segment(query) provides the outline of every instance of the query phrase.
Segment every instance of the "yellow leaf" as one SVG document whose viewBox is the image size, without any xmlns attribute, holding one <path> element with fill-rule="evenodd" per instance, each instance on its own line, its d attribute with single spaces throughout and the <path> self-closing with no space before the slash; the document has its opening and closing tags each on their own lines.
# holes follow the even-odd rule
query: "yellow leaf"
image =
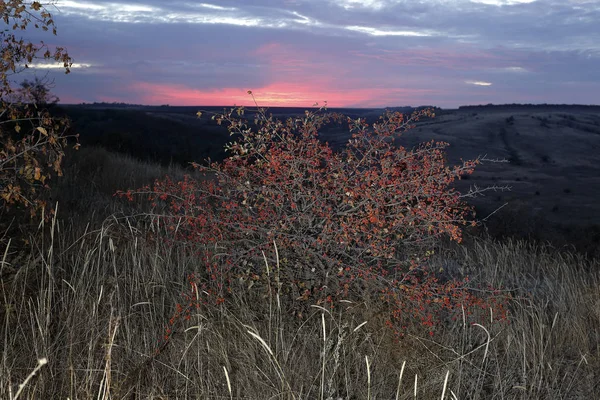
<svg viewBox="0 0 600 400">
<path fill-rule="evenodd" d="M 45 136 L 49 135 L 48 134 L 46 129 L 42 127 L 37 127 L 37 130 Z"/>
<path fill-rule="evenodd" d="M 21 129 L 20 125 L 16 125 L 15 127 L 15 131 L 18 133 L 19 133 Z"/>
</svg>

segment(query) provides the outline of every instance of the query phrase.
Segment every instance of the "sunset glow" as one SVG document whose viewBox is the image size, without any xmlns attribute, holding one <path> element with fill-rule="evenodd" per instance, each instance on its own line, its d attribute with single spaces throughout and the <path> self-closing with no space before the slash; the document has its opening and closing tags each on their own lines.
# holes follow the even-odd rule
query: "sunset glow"
<svg viewBox="0 0 600 400">
<path fill-rule="evenodd" d="M 49 74 L 55 82 L 55 93 L 64 101 L 111 101 L 141 104 L 202 105 L 251 104 L 247 91 L 252 89 L 261 105 L 308 107 L 326 100 L 331 107 L 369 107 L 435 105 L 447 108 L 468 104 L 527 102 L 600 104 L 600 37 L 596 23 L 600 18 L 597 2 L 558 0 L 470 0 L 414 2 L 406 0 L 340 0 L 228 1 L 193 3 L 181 1 L 135 0 L 59 0 L 53 12 L 58 28 L 57 45 L 65 46 L 76 62 L 71 74 L 65 76 L 56 65 L 34 64 L 29 74 Z"/>
</svg>

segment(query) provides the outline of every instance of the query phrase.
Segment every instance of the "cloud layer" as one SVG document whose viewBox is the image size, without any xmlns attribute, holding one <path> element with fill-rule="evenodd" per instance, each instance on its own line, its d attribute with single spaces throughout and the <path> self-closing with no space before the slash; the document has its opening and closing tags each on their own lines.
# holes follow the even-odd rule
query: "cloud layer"
<svg viewBox="0 0 600 400">
<path fill-rule="evenodd" d="M 179 0 L 122 0 L 108 1 L 60 0 L 53 12 L 60 34 L 51 40 L 67 48 L 78 64 L 67 77 L 54 68 L 48 72 L 56 81 L 55 91 L 63 102 L 119 101 L 144 104 L 213 105 L 251 104 L 246 90 L 253 90 L 261 105 L 285 105 L 307 107 L 326 100 L 331 107 L 377 107 L 427 104 L 449 108 L 464 104 L 513 103 L 600 103 L 600 1 L 596 0 L 286 0 L 222 0 L 203 3 Z M 34 71 L 41 74 L 47 67 L 40 64 Z"/>
</svg>

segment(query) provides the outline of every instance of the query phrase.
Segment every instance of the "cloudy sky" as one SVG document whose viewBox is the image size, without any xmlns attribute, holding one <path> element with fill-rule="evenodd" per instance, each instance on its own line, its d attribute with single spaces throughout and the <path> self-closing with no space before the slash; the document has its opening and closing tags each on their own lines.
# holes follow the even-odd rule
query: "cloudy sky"
<svg viewBox="0 0 600 400">
<path fill-rule="evenodd" d="M 243 105 L 252 102 L 246 92 L 252 89 L 260 105 L 310 107 L 313 103 L 327 101 L 330 107 L 369 107 L 433 105 L 450 108 L 468 104 L 537 103 L 600 104 L 600 0 L 204 0 L 58 0 L 56 7 L 50 7 L 58 28 L 58 35 L 47 42 L 66 46 L 77 63 L 71 74 L 65 75 L 51 69 L 56 85 L 54 90 L 64 103 L 111 101 L 146 104 L 195 105 Z"/>
</svg>

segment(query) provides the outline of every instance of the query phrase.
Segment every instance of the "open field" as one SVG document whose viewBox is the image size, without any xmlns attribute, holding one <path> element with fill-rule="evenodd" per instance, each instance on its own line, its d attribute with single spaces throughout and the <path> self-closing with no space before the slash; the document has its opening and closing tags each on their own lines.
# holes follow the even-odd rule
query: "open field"
<svg viewBox="0 0 600 400">
<path fill-rule="evenodd" d="M 0 366 L 0 398 L 12 398 L 41 358 L 48 361 L 24 387 L 19 398 L 122 399 L 229 399 L 483 399 L 591 399 L 600 397 L 600 265 L 597 258 L 515 239 L 495 240 L 480 232 L 468 232 L 464 244 L 439 243 L 429 265 L 448 279 L 469 277 L 472 292 L 484 293 L 490 284 L 507 300 L 508 321 L 496 321 L 487 309 L 468 315 L 460 313 L 435 327 L 434 332 L 415 321 L 398 339 L 385 325 L 385 308 L 367 285 L 353 302 L 339 301 L 331 311 L 315 304 L 303 304 L 308 311 L 298 318 L 298 303 L 281 292 L 239 280 L 225 302 L 192 309 L 189 318 L 172 318 L 180 306 L 186 307 L 190 272 L 206 280 L 203 262 L 192 243 L 168 244 L 171 233 L 147 215 L 148 203 L 130 203 L 113 196 L 116 190 L 139 187 L 168 174 L 178 179 L 191 172 L 174 163 L 167 167 L 88 145 L 67 158 L 64 178 L 58 181 L 52 199 L 58 202 L 57 218 L 44 224 L 33 221 L 1 237 L 0 296 L 0 340 L 3 351 Z M 454 110 L 422 123 L 403 137 L 406 147 L 431 138 L 449 141 L 449 162 L 488 153 L 488 158 L 508 158 L 510 163 L 484 165 L 462 185 L 511 184 L 513 192 L 493 193 L 479 201 L 482 209 L 510 201 L 500 212 L 490 217 L 490 235 L 512 227 L 539 237 L 550 227 L 572 222 L 576 227 L 600 222 L 595 196 L 598 192 L 594 147 L 600 145 L 600 135 L 592 132 L 600 113 L 549 110 L 527 111 Z M 160 114 L 163 120 L 193 129 L 210 126 L 212 145 L 219 132 L 207 122 L 177 113 Z M 271 281 L 280 261 L 273 250 L 260 267 Z M 335 144 L 344 140 L 336 128 L 324 131 L 324 138 Z M 159 127 L 153 110 L 145 128 Z M 173 331 L 168 342 L 164 338 L 167 327 Z M 121 125 L 123 113 L 112 116 Z M 536 206 L 541 207 L 536 220 L 532 214 Z M 557 211 L 546 209 L 559 203 Z M 138 132 L 132 123 L 127 130 Z M 148 139 L 158 133 L 147 131 Z"/>
<path fill-rule="evenodd" d="M 481 111 L 461 110 L 443 114 L 406 135 L 405 140 L 412 145 L 418 142 L 431 139 L 446 141 L 451 144 L 448 153 L 450 162 L 457 162 L 460 157 L 467 159 L 476 157 L 481 154 L 487 154 L 488 158 L 506 158 L 510 163 L 483 165 L 463 184 L 492 185 L 510 185 L 512 189 L 509 193 L 494 195 L 479 204 L 489 209 L 507 202 L 509 208 L 526 207 L 531 216 L 540 216 L 554 223 L 567 223 L 583 226 L 600 222 L 600 204 L 596 201 L 600 196 L 600 166 L 598 162 L 598 151 L 600 147 L 600 111 L 592 113 L 586 109 L 561 111 L 550 109 Z"/>
<path fill-rule="evenodd" d="M 450 143 L 447 153 L 449 165 L 484 155 L 489 159 L 506 159 L 506 163 L 485 163 L 477 168 L 475 174 L 458 183 L 457 187 L 464 192 L 474 185 L 481 187 L 496 186 L 512 188 L 507 192 L 488 192 L 485 197 L 468 200 L 478 208 L 479 217 L 484 218 L 501 207 L 496 219 L 490 219 L 488 224 L 494 236 L 504 235 L 550 241 L 558 245 L 575 245 L 582 251 L 593 253 L 600 247 L 600 168 L 597 155 L 600 148 L 600 106 L 508 106 L 463 107 L 457 110 L 438 110 L 435 118 L 421 121 L 398 140 L 399 144 L 410 148 L 424 141 L 438 140 Z M 232 140 L 225 128 L 210 120 L 212 113 L 223 112 L 223 107 L 141 107 L 105 109 L 98 106 L 87 105 L 67 108 L 80 132 L 82 144 L 98 145 L 142 159 L 161 162 L 165 165 L 174 162 L 184 166 L 191 161 L 202 162 L 208 157 L 216 161 L 224 157 L 223 145 Z M 342 148 L 349 138 L 347 126 L 331 126 L 321 130 L 320 137 L 336 149 Z M 382 109 L 333 109 L 353 118 L 364 118 L 373 124 L 382 113 Z M 277 119 L 301 114 L 303 109 L 273 108 L 269 110 Z M 200 120 L 195 115 L 199 109 L 206 111 Z M 400 111 L 410 113 L 411 108 L 396 108 Z M 251 121 L 254 115 L 249 110 L 247 117 Z"/>
</svg>

